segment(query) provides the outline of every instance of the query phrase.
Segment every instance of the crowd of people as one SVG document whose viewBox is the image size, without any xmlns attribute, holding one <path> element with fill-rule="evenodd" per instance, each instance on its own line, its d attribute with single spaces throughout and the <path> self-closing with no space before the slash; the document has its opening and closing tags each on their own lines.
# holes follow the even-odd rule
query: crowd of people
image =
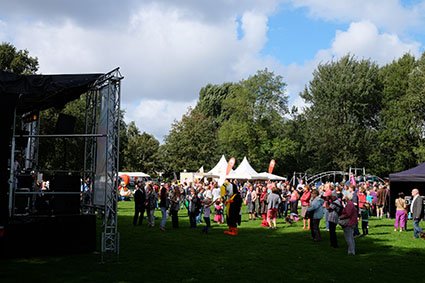
<svg viewBox="0 0 425 283">
<path fill-rule="evenodd" d="M 248 221 L 261 220 L 258 225 L 272 229 L 277 229 L 277 219 L 281 218 L 285 223 L 292 224 L 302 220 L 302 230 L 310 230 L 312 240 L 317 242 L 322 241 L 320 225 L 322 221 L 329 235 L 331 247 L 338 248 L 336 230 L 338 226 L 342 227 L 349 255 L 355 255 L 355 237 L 369 235 L 369 217 L 384 218 L 389 218 L 389 186 L 385 184 L 373 183 L 363 183 L 355 184 L 348 182 L 339 184 L 330 182 L 311 185 L 305 184 L 300 179 L 296 187 L 288 182 L 259 181 L 253 182 L 241 182 L 237 180 L 227 180 L 220 187 L 217 182 L 197 182 L 169 183 L 137 182 L 133 195 L 135 204 L 134 225 L 142 225 L 145 213 L 149 227 L 154 227 L 155 223 L 154 213 L 156 209 L 160 209 L 161 213 L 160 229 L 165 232 L 168 215 L 171 215 L 171 224 L 174 229 L 179 227 L 178 211 L 185 208 L 189 217 L 191 229 L 196 229 L 199 224 L 203 223 L 202 232 L 207 234 L 211 227 L 211 220 L 220 225 L 226 222 L 229 228 L 225 233 L 231 235 L 237 235 L 243 212 L 248 213 Z M 394 230 L 402 232 L 406 230 L 408 217 L 413 220 L 414 238 L 424 237 L 419 223 L 423 216 L 423 203 L 419 197 L 419 190 L 413 189 L 411 203 L 407 202 L 405 196 L 401 193 L 395 201 L 396 213 L 395 217 Z"/>
</svg>

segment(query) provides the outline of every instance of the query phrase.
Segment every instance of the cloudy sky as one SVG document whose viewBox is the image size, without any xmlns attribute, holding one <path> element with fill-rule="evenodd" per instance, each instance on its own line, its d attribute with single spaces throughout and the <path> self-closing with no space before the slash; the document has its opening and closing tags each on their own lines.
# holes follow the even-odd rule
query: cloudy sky
<svg viewBox="0 0 425 283">
<path fill-rule="evenodd" d="M 425 49 L 425 0 L 225 0 L 88 0 L 84 1 L 54 0 L 0 0 L 0 42 L 10 42 L 20 49 L 26 49 L 39 59 L 41 74 L 106 72 L 118 66 L 125 78 L 122 83 L 122 105 L 126 112 L 126 122 L 135 121 L 140 130 L 150 133 L 161 141 L 168 132 L 173 121 L 179 120 L 188 107 L 196 104 L 200 88 L 207 84 L 241 80 L 261 69 L 267 68 L 284 77 L 291 105 L 303 106 L 298 94 L 312 77 L 312 72 L 319 63 L 338 58 L 348 53 L 354 54 L 359 58 L 369 58 L 382 65 L 408 52 L 419 57 Z"/>
</svg>

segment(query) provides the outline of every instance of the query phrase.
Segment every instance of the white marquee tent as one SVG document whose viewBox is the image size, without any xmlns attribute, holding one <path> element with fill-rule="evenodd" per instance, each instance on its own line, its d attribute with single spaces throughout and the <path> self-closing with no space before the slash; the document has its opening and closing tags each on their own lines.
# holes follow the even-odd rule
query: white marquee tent
<svg viewBox="0 0 425 283">
<path fill-rule="evenodd" d="M 226 175 L 226 171 L 228 164 L 228 163 L 224 155 L 223 154 L 221 158 L 219 161 L 215 166 L 214 168 L 207 172 L 209 174 L 221 176 L 225 176 Z"/>
<path fill-rule="evenodd" d="M 261 175 L 255 171 L 249 163 L 246 157 L 245 156 L 243 160 L 240 164 L 235 170 L 227 175 L 226 178 L 231 179 L 236 179 L 255 180 L 266 180 L 269 178 Z"/>
</svg>

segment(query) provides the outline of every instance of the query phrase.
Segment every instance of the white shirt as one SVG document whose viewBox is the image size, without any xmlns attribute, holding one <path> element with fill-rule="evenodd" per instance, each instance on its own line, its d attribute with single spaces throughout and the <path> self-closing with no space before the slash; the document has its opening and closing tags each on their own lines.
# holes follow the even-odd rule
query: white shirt
<svg viewBox="0 0 425 283">
<path fill-rule="evenodd" d="M 214 188 L 212 191 L 213 201 L 218 200 L 216 199 L 220 198 L 221 193 L 220 188 Z"/>
</svg>

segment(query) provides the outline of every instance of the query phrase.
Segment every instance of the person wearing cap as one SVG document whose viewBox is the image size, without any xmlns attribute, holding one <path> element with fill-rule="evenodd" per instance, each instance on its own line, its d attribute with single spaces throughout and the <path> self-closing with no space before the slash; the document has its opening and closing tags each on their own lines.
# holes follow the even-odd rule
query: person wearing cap
<svg viewBox="0 0 425 283">
<path fill-rule="evenodd" d="M 331 247 L 336 248 L 338 248 L 338 244 L 337 240 L 336 231 L 337 223 L 338 225 L 339 216 L 342 212 L 343 208 L 343 206 L 341 202 L 338 198 L 337 192 L 333 190 L 326 204 L 326 209 L 328 210 L 327 219 L 329 226 L 330 243 Z"/>
</svg>

